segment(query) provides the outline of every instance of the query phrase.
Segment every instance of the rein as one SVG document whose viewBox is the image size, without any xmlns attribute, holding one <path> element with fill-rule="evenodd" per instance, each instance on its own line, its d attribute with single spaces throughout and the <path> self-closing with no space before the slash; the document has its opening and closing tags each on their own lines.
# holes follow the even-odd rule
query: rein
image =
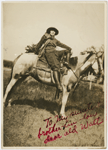
<svg viewBox="0 0 108 150">
<path fill-rule="evenodd" d="M 78 81 L 79 77 L 77 77 L 77 76 L 71 67 L 72 72 L 73 72 L 77 79 Z"/>
</svg>

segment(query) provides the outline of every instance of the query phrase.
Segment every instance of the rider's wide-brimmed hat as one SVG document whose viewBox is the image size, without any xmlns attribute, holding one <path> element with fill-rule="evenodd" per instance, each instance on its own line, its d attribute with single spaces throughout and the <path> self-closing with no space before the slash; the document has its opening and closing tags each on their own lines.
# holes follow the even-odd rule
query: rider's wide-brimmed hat
<svg viewBox="0 0 108 150">
<path fill-rule="evenodd" d="M 51 30 L 55 31 L 55 35 L 56 35 L 60 32 L 54 27 L 50 27 L 46 30 L 47 31 L 45 32 L 49 34 Z"/>
</svg>

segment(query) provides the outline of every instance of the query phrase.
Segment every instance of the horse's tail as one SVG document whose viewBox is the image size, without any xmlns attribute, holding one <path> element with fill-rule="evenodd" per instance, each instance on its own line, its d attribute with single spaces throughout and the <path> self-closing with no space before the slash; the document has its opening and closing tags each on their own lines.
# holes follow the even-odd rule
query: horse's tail
<svg viewBox="0 0 108 150">
<path fill-rule="evenodd" d="M 13 62 L 13 68 L 16 62 L 23 53 L 22 53 L 16 58 L 15 59 Z"/>
<path fill-rule="evenodd" d="M 13 68 L 19 58 L 23 53 L 22 53 L 16 58 L 15 59 L 13 62 L 11 73 L 10 80 L 12 79 Z M 10 82 L 10 81 L 9 80 L 9 82 Z"/>
</svg>

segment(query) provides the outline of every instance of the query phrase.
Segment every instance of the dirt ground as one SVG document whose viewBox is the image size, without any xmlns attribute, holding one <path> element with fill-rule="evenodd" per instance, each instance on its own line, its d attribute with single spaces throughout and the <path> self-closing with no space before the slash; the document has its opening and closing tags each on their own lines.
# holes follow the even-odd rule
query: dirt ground
<svg viewBox="0 0 108 150">
<path fill-rule="evenodd" d="M 94 84 L 92 84 L 92 88 L 93 89 L 89 90 L 89 83 L 85 82 L 80 82 L 80 83 L 73 95 L 71 91 L 66 105 L 66 113 L 67 119 L 57 121 L 57 116 L 60 110 L 61 105 L 61 101 L 55 100 L 55 88 L 40 83 L 34 80 L 33 78 L 29 77 L 20 85 L 14 88 L 11 95 L 9 96 L 13 101 L 11 107 L 7 107 L 4 109 L 3 118 L 4 128 L 3 126 L 4 136 L 3 145 L 6 147 L 11 147 L 15 146 L 20 147 L 50 147 L 54 146 L 55 147 L 82 147 L 80 146 L 87 147 L 104 147 L 104 94 L 101 87 Z M 4 70 L 4 92 L 9 81 L 10 75 L 10 70 Z M 49 123 L 44 119 L 49 119 Z M 40 128 L 40 134 L 38 133 Z M 47 123 L 49 124 L 47 128 Z"/>
</svg>

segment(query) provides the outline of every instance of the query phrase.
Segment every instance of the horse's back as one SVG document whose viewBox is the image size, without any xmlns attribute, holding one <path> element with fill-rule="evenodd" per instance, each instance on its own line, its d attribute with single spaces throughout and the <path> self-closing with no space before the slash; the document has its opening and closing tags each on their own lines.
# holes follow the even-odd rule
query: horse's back
<svg viewBox="0 0 108 150">
<path fill-rule="evenodd" d="M 33 53 L 26 53 L 22 54 L 16 62 L 16 64 L 23 64 L 32 62 L 36 61 L 36 60 L 38 57 L 38 55 L 36 55 Z"/>
</svg>

